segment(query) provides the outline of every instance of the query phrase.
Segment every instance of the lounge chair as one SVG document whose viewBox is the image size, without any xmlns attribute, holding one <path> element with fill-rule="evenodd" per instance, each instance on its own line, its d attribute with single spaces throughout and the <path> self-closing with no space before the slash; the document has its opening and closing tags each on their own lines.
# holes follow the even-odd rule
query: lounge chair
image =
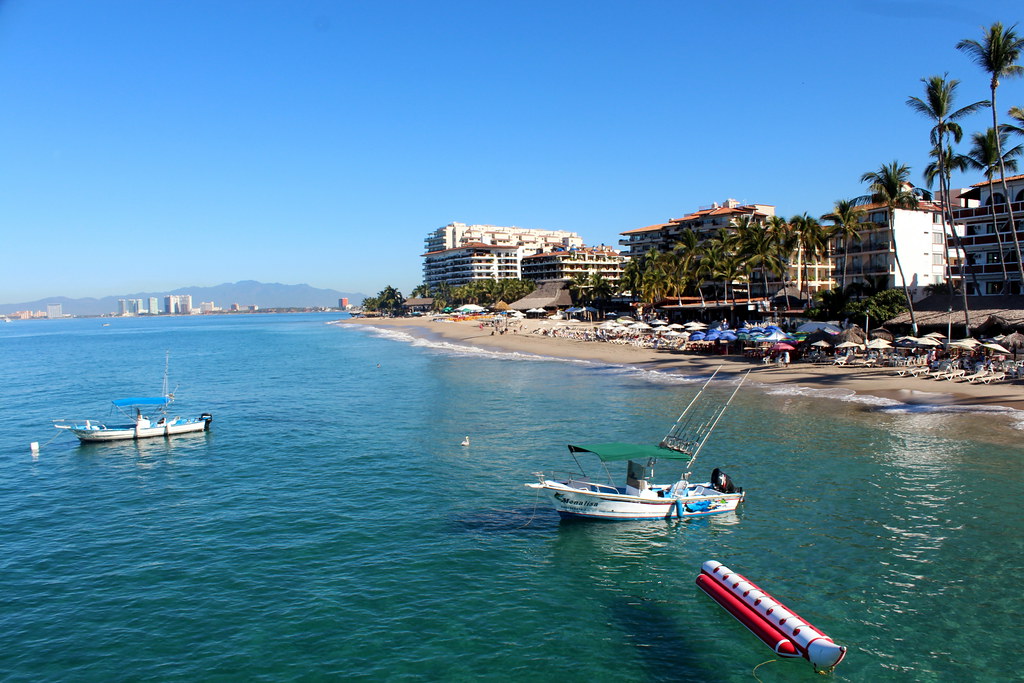
<svg viewBox="0 0 1024 683">
<path fill-rule="evenodd" d="M 967 375 L 961 378 L 965 380 L 969 383 L 973 383 L 975 380 L 979 380 L 989 374 L 991 374 L 984 368 L 970 375 Z"/>
<path fill-rule="evenodd" d="M 999 372 L 994 372 L 989 374 L 983 377 L 978 380 L 986 384 L 988 384 L 994 381 L 1000 381 L 1005 379 L 1006 373 L 1002 371 Z"/>
<path fill-rule="evenodd" d="M 951 381 L 958 378 L 962 378 L 966 376 L 966 370 L 961 368 L 951 368 L 944 377 L 945 380 Z"/>
<path fill-rule="evenodd" d="M 842 356 L 837 358 L 833 361 L 833 365 L 841 366 L 845 366 L 849 364 L 849 358 L 846 356 Z"/>
</svg>

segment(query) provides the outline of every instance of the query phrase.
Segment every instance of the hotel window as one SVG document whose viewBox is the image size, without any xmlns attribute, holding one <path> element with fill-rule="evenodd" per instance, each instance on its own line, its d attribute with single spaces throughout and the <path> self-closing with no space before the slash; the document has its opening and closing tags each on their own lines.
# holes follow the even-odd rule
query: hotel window
<svg viewBox="0 0 1024 683">
<path fill-rule="evenodd" d="M 933 245 L 942 245 L 945 243 L 944 236 L 943 232 L 932 232 Z"/>
<path fill-rule="evenodd" d="M 997 252 L 986 252 L 986 264 L 996 264 L 1000 263 L 1000 254 Z"/>
<path fill-rule="evenodd" d="M 942 253 L 932 253 L 932 266 L 940 266 L 944 265 L 944 261 Z"/>
<path fill-rule="evenodd" d="M 986 293 L 990 295 L 998 294 L 1002 293 L 1003 283 L 1001 282 L 986 282 Z"/>
</svg>

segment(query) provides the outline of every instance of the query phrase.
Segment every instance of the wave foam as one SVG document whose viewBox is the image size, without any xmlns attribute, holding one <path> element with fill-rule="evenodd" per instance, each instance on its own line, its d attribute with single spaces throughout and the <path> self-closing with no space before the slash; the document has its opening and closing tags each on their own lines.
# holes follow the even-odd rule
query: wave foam
<svg viewBox="0 0 1024 683">
<path fill-rule="evenodd" d="M 456 356 L 566 363 L 589 367 L 651 382 L 666 384 L 690 384 L 706 381 L 707 375 L 690 375 L 664 370 L 653 370 L 629 365 L 491 349 L 422 337 L 400 330 L 369 325 L 350 324 L 344 327 L 367 332 L 374 336 Z M 1024 431 L 1024 411 L 1000 406 L 970 405 L 950 405 L 942 402 L 942 394 L 933 394 L 935 401 L 927 401 L 928 394 L 921 394 L 918 401 L 910 402 L 867 394 L 859 394 L 849 389 L 824 388 L 785 383 L 766 384 L 751 380 L 751 384 L 769 395 L 814 399 L 822 398 L 863 405 L 880 412 L 892 414 L 964 414 L 977 413 L 1008 416 L 1012 428 Z"/>
</svg>

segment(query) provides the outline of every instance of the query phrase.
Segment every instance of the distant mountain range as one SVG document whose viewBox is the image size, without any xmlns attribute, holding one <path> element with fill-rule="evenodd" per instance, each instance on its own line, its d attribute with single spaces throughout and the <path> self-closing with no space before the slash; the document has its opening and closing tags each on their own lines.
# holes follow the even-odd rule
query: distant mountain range
<svg viewBox="0 0 1024 683">
<path fill-rule="evenodd" d="M 315 288 L 305 284 L 290 285 L 252 281 L 242 281 L 209 287 L 184 287 L 172 291 L 135 293 L 99 298 L 72 298 L 57 296 L 28 302 L 0 304 L 0 312 L 7 313 L 24 310 L 45 310 L 47 304 L 61 303 L 63 314 L 76 315 L 99 315 L 118 312 L 118 299 L 146 299 L 157 296 L 163 311 L 163 297 L 170 294 L 191 295 L 194 307 L 198 308 L 200 302 L 211 301 L 219 308 L 226 309 L 235 303 L 245 306 L 255 305 L 261 308 L 272 308 L 337 307 L 340 298 L 348 298 L 351 305 L 360 305 L 367 295 L 357 292 L 341 292 L 336 290 Z"/>
</svg>

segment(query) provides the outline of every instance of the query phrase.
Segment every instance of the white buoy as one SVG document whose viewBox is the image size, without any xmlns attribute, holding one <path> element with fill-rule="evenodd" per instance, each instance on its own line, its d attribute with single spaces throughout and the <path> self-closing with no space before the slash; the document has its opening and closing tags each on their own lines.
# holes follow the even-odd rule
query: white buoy
<svg viewBox="0 0 1024 683">
<path fill-rule="evenodd" d="M 467 435 L 460 445 L 463 446 L 469 446 L 470 444 L 470 437 Z"/>
<path fill-rule="evenodd" d="M 39 449 L 39 443 L 37 442 L 31 442 L 30 445 L 30 449 L 33 455 L 38 455 Z"/>
</svg>

